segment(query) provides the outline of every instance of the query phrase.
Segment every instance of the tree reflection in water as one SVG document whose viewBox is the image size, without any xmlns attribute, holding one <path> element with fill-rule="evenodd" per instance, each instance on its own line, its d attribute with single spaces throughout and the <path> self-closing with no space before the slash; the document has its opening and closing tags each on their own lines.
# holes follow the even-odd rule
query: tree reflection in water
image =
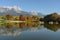
<svg viewBox="0 0 60 40">
<path fill-rule="evenodd" d="M 7 34 L 10 33 L 8 34 L 12 33 L 13 35 L 13 32 L 15 36 L 18 32 L 18 34 L 26 30 L 34 29 L 30 31 L 32 31 L 35 30 L 33 31 L 39 30 L 37 29 L 42 30 L 40 29 L 39 28 L 43 26 L 43 27 L 53 31 L 56 32 L 60 27 L 60 25 L 58 24 L 46 24 L 42 25 L 38 23 L 40 22 L 36 22 L 28 23 L 23 22 L 21 23 L 5 23 L 5 24 L 2 25 L 0 24 L 1 27 L 0 28 L 1 29 L 0 32 L 0 34 L 1 34 L 5 33 L 5 35 L 7 31 L 8 32 Z M 2 27 L 4 25 L 5 26 L 5 30 L 4 28 L 2 29 L 3 28 Z M 6 30 L 6 32 L 3 32 L 5 31 Z M 7 29 L 8 29 L 9 30 L 7 30 Z"/>
<path fill-rule="evenodd" d="M 60 28 L 60 24 L 44 24 L 44 27 L 55 32 Z"/>
<path fill-rule="evenodd" d="M 11 28 L 15 27 L 20 28 L 27 28 L 36 27 L 40 26 L 41 28 L 42 25 L 38 23 L 40 22 L 35 22 L 29 23 L 21 22 L 23 23 L 6 23 L 2 25 L 1 23 L 0 26 L 4 26 L 3 25 L 7 28 Z M 53 31 L 57 31 L 60 27 L 60 25 L 58 24 L 44 24 L 43 26 L 48 29 L 52 30 Z"/>
<path fill-rule="evenodd" d="M 13 23 L 6 23 L 5 27 L 8 28 L 12 28 L 13 27 Z"/>
</svg>

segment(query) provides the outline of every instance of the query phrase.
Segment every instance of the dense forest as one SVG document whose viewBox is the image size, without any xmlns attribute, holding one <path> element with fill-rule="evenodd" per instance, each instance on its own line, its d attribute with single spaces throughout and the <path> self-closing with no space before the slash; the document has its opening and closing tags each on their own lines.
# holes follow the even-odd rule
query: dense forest
<svg viewBox="0 0 60 40">
<path fill-rule="evenodd" d="M 51 22 L 55 22 L 53 23 L 57 22 L 60 23 L 60 15 L 57 14 L 57 13 L 54 13 L 44 16 L 44 18 L 40 18 L 40 21 L 44 21 L 46 23 Z"/>
</svg>

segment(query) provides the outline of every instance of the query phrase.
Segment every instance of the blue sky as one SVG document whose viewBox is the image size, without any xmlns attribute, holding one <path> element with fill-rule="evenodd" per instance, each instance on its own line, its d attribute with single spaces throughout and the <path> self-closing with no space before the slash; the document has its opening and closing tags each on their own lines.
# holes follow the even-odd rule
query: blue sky
<svg viewBox="0 0 60 40">
<path fill-rule="evenodd" d="M 25 11 L 34 11 L 32 10 L 40 12 L 44 14 L 49 14 L 55 12 L 59 13 L 60 15 L 60 0 L 0 0 L 0 6 L 18 6 L 22 8 L 20 9 L 23 9 Z"/>
</svg>

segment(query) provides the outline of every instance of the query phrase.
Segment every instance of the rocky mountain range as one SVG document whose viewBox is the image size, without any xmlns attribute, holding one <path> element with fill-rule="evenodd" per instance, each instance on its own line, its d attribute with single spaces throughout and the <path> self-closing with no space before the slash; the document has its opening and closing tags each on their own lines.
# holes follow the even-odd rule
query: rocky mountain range
<svg viewBox="0 0 60 40">
<path fill-rule="evenodd" d="M 39 13 L 35 11 L 28 12 L 24 11 L 19 7 L 15 6 L 4 6 L 0 7 L 0 16 L 3 16 L 7 14 L 18 15 L 22 14 L 27 15 L 35 15 L 42 16 L 44 14 L 40 13 Z"/>
</svg>

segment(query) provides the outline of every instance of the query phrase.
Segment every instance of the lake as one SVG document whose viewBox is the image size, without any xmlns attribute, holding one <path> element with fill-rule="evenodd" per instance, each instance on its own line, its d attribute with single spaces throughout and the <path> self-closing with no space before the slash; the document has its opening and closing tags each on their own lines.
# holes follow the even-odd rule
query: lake
<svg viewBox="0 0 60 40">
<path fill-rule="evenodd" d="M 60 24 L 39 24 L 39 22 L 34 22 L 30 23 L 0 23 L 0 40 L 56 40 L 60 39 Z"/>
</svg>

